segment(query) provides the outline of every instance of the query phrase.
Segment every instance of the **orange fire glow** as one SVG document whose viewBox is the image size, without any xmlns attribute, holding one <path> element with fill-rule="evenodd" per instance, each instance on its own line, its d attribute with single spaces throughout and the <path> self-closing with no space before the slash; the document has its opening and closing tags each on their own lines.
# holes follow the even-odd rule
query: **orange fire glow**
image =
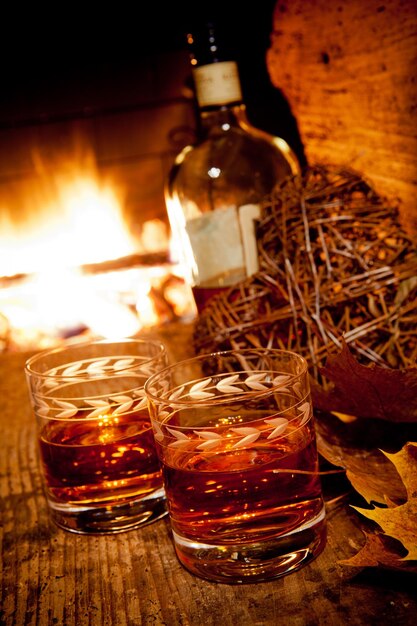
<svg viewBox="0 0 417 626">
<path fill-rule="evenodd" d="M 167 294 L 171 293 L 170 310 L 177 316 L 193 309 L 182 283 L 175 291 L 175 283 L 166 279 L 173 271 L 173 266 L 126 267 L 121 270 L 90 273 L 83 271 L 82 265 L 101 263 L 135 254 L 169 249 L 169 238 L 166 225 L 161 220 L 152 220 L 143 226 L 141 241 L 133 237 L 123 219 L 122 210 L 123 199 L 116 186 L 100 178 L 90 161 L 90 165 L 57 172 L 49 179 L 47 193 L 39 194 L 39 189 L 27 190 L 18 216 L 12 216 L 9 206 L 0 206 L 0 311 L 1 320 L 0 331 L 11 336 L 12 349 L 44 348 L 78 335 L 112 338 L 133 336 L 142 328 L 158 324 L 164 316 L 151 293 L 165 280 Z M 0 335 L 0 353 L 3 340 Z"/>
<path fill-rule="evenodd" d="M 100 187 L 94 179 L 87 176 L 80 176 L 71 180 L 64 181 L 57 191 L 56 199 L 41 210 L 37 207 L 33 207 L 34 216 L 42 215 L 24 231 L 4 214 L 0 224 L 0 272 L 4 277 L 19 273 L 38 272 L 55 268 L 65 268 L 117 258 L 131 253 L 135 250 L 133 242 L 123 226 L 118 200 L 113 190 L 109 187 Z M 47 214 L 47 219 L 41 219 Z"/>
</svg>

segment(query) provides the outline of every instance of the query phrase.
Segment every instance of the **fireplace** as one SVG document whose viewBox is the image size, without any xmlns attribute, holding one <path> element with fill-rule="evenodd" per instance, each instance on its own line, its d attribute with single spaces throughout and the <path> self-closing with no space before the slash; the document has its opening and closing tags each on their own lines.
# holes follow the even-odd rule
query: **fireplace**
<svg viewBox="0 0 417 626">
<path fill-rule="evenodd" d="M 36 75 L 35 62 L 17 66 L 6 82 L 5 96 L 0 105 L 0 351 L 29 350 L 97 336 L 133 336 L 143 328 L 176 320 L 188 320 L 194 316 L 194 303 L 172 253 L 170 233 L 163 195 L 164 180 L 174 156 L 185 143 L 193 140 L 195 124 L 191 100 L 183 90 L 189 68 L 185 51 L 172 49 L 172 42 L 142 53 L 129 68 L 120 63 L 105 77 L 102 64 L 80 71 L 79 58 L 58 69 L 52 55 L 41 73 Z"/>
</svg>

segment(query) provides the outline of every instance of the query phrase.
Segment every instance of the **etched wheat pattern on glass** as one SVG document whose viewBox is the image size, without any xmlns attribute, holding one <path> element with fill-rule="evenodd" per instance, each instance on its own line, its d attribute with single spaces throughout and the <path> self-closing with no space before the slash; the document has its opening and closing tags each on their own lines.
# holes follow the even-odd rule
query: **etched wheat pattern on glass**
<svg viewBox="0 0 417 626">
<path fill-rule="evenodd" d="M 146 380 L 154 371 L 150 363 L 145 360 L 127 356 L 125 357 L 110 357 L 81 360 L 50 369 L 37 380 L 33 395 L 36 410 L 39 416 L 60 419 L 67 419 L 82 414 L 83 419 L 90 419 L 109 414 L 115 416 L 147 407 L 147 401 L 143 387 Z M 65 393 L 61 389 L 78 384 L 104 380 L 115 377 L 128 377 L 129 381 L 135 380 L 135 384 L 126 384 L 129 388 L 119 393 L 102 393 L 90 397 L 74 398 L 65 398 Z M 60 398 L 52 395 L 59 390 Z"/>
<path fill-rule="evenodd" d="M 307 423 L 312 417 L 311 403 L 297 376 L 286 374 L 276 374 L 269 372 L 242 372 L 219 377 L 208 377 L 190 382 L 164 394 L 166 406 L 159 410 L 158 421 L 153 421 L 155 439 L 160 442 L 167 438 L 169 447 L 180 448 L 188 445 L 191 440 L 195 444 L 196 439 L 201 440 L 195 448 L 197 450 L 214 450 L 227 440 L 230 444 L 231 449 L 239 449 L 251 444 L 261 438 L 271 442 L 285 433 L 290 422 L 296 419 L 298 428 Z M 290 418 L 287 410 L 278 410 L 269 417 L 262 420 L 262 426 L 233 426 L 220 430 L 203 428 L 194 428 L 188 434 L 182 430 L 163 424 L 170 412 L 183 409 L 186 402 L 190 406 L 210 406 L 213 401 L 218 405 L 222 402 L 239 401 L 249 394 L 260 399 L 265 396 L 269 397 L 274 394 L 283 394 L 292 399 Z"/>
</svg>

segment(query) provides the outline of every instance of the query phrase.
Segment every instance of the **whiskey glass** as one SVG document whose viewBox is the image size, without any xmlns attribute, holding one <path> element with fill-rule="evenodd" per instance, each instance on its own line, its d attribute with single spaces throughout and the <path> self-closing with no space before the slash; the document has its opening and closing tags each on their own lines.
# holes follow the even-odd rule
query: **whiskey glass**
<svg viewBox="0 0 417 626">
<path fill-rule="evenodd" d="M 318 469 L 318 460 L 307 364 L 304 358 L 293 352 L 269 349 L 245 349 L 206 354 L 174 364 L 151 376 L 145 384 L 158 455 L 161 461 L 174 545 L 179 561 L 192 573 L 212 581 L 231 583 L 240 583 L 269 580 L 293 572 L 309 562 L 323 550 L 326 539 L 325 510 Z"/>
<path fill-rule="evenodd" d="M 79 533 L 115 533 L 143 526 L 166 515 L 166 502 L 160 465 L 156 451 L 143 385 L 149 376 L 167 365 L 166 348 L 157 340 L 127 339 L 120 341 L 92 341 L 40 352 L 27 360 L 25 370 L 33 410 L 36 417 L 39 442 L 40 461 L 45 493 L 52 519 L 60 528 Z"/>
</svg>

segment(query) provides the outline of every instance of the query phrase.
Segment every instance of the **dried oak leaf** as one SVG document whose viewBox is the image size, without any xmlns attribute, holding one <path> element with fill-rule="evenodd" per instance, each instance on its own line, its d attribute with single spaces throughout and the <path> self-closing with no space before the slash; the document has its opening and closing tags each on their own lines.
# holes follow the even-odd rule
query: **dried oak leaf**
<svg viewBox="0 0 417 626">
<path fill-rule="evenodd" d="M 398 503 L 402 503 L 406 500 L 407 494 L 403 483 L 393 463 L 382 453 L 380 447 L 397 451 L 414 436 L 417 436 L 417 425 L 404 425 L 400 430 L 397 425 L 374 420 L 357 419 L 349 422 L 344 422 L 333 414 L 316 412 L 315 418 L 318 452 L 330 463 L 346 470 L 346 476 L 355 490 L 363 496 L 368 503 L 374 502 L 385 505 L 388 501 Z"/>
<path fill-rule="evenodd" d="M 313 384 L 312 393 L 315 407 L 324 411 L 332 411 L 361 417 L 400 422 L 417 422 L 417 367 L 401 369 L 390 369 L 374 365 L 362 365 L 354 357 L 344 341 L 342 349 L 338 354 L 329 356 L 324 367 L 319 371 L 333 384 L 329 390 L 323 390 L 319 384 Z"/>
<path fill-rule="evenodd" d="M 407 494 L 407 501 L 403 504 L 395 507 L 390 502 L 388 507 L 382 508 L 365 509 L 357 507 L 352 507 L 367 518 L 377 523 L 385 534 L 401 543 L 407 552 L 402 561 L 417 561 L 417 443 L 409 442 L 398 452 L 394 454 L 384 453 L 395 466 L 404 484 Z M 366 547 L 362 556 L 372 556 L 381 562 L 381 548 L 383 544 L 379 542 L 377 551 L 373 550 L 372 545 Z M 384 555 L 390 560 L 389 553 L 385 549 Z M 373 565 L 372 558 L 369 559 L 369 565 Z M 398 561 L 398 554 L 395 559 Z"/>
<path fill-rule="evenodd" d="M 362 548 L 354 555 L 351 558 L 339 561 L 340 564 L 355 567 L 375 567 L 379 566 L 406 571 L 412 573 L 417 573 L 417 563 L 403 560 L 403 551 L 391 537 L 388 537 L 381 533 L 372 533 L 364 532 L 366 538 L 366 542 Z"/>
</svg>

